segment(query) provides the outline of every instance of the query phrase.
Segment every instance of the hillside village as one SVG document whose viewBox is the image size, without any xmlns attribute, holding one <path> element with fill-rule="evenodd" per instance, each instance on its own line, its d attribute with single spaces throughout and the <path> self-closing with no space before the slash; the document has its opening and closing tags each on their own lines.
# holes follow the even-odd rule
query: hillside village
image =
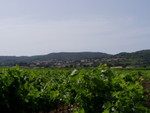
<svg viewBox="0 0 150 113">
<path fill-rule="evenodd" d="M 0 56 L 0 66 L 13 66 L 18 65 L 22 67 L 45 68 L 45 67 L 60 68 L 65 68 L 84 67 L 96 67 L 100 65 L 101 64 L 106 64 L 110 67 L 114 67 L 119 68 L 124 67 L 122 68 L 129 67 L 150 67 L 150 50 L 141 50 L 143 51 L 139 51 L 130 53 L 120 53 L 115 55 L 105 54 L 107 53 L 94 52 L 90 52 L 66 53 L 53 53 L 46 55 L 33 56 L 29 57 L 23 56 L 24 57 L 6 56 Z"/>
<path fill-rule="evenodd" d="M 100 63 L 100 59 L 81 59 L 83 60 L 73 61 L 75 60 L 67 61 L 35 61 L 31 64 L 28 66 L 33 67 L 50 67 L 65 68 L 80 67 L 95 67 L 99 65 Z"/>
</svg>

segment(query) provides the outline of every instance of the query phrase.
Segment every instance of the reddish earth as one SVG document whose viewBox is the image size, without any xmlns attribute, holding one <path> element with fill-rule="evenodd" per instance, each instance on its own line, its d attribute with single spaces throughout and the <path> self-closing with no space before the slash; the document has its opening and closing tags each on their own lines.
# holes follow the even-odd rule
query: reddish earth
<svg viewBox="0 0 150 113">
<path fill-rule="evenodd" d="M 145 93 L 143 94 L 147 96 L 147 99 L 145 105 L 146 107 L 150 108 L 150 80 L 148 79 L 144 79 L 142 83 L 144 88 L 145 89 L 146 89 Z"/>
<path fill-rule="evenodd" d="M 71 111 L 71 107 L 69 106 L 58 106 L 58 108 L 54 110 L 49 112 L 50 113 L 73 113 Z"/>
<path fill-rule="evenodd" d="M 62 106 L 59 106 L 55 109 L 47 113 L 72 113 L 72 107 L 70 106 L 66 106 L 60 105 Z M 38 112 L 41 113 L 46 113 L 44 112 Z"/>
</svg>

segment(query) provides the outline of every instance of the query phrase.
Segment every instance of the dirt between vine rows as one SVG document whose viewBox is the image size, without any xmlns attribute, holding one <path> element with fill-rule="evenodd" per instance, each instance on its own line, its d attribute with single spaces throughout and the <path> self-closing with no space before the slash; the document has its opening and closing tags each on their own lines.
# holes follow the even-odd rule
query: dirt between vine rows
<svg viewBox="0 0 150 113">
<path fill-rule="evenodd" d="M 71 111 L 71 107 L 69 106 L 58 106 L 58 108 L 54 110 L 49 112 L 50 113 L 73 113 Z"/>
<path fill-rule="evenodd" d="M 72 113 L 72 108 L 73 108 L 73 106 L 70 106 L 68 105 L 68 106 L 60 105 L 60 106 L 57 106 L 57 108 L 49 112 L 48 113 Z M 39 112 L 39 113 L 45 113 L 45 112 Z M 46 112 L 47 113 L 47 112 Z"/>
<path fill-rule="evenodd" d="M 144 95 L 147 96 L 146 102 L 144 106 L 150 108 L 150 80 L 145 78 L 144 79 L 142 82 L 142 84 L 145 90 Z"/>
</svg>

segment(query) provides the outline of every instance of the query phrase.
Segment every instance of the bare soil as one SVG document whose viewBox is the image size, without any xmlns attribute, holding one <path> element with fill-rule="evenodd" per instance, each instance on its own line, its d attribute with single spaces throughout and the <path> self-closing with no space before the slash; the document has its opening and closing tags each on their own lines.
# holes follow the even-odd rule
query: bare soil
<svg viewBox="0 0 150 113">
<path fill-rule="evenodd" d="M 145 78 L 142 83 L 143 86 L 145 90 L 144 95 L 148 98 L 146 100 L 145 107 L 146 107 L 150 108 L 150 80 Z"/>
<path fill-rule="evenodd" d="M 57 108 L 47 113 L 72 113 L 72 106 L 68 106 L 60 105 L 61 106 L 57 106 Z M 44 112 L 38 112 L 41 113 L 46 113 Z"/>
</svg>

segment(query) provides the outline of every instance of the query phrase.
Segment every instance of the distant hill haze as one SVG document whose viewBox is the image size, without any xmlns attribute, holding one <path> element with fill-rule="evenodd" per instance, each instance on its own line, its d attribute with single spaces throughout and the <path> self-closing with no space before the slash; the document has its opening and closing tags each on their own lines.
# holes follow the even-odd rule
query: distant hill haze
<svg viewBox="0 0 150 113">
<path fill-rule="evenodd" d="M 110 55 L 105 53 L 95 52 L 62 52 L 58 53 L 51 53 L 47 55 L 41 55 L 33 56 L 29 57 L 25 56 L 18 57 L 14 56 L 0 56 L 0 63 L 5 62 L 13 61 L 20 62 L 28 62 L 35 61 L 40 60 L 38 61 L 53 60 L 63 60 L 61 61 L 68 60 L 74 60 L 89 59 L 104 58 L 104 57 L 108 58 L 106 57 L 112 56 Z"/>
<path fill-rule="evenodd" d="M 110 66 L 120 66 L 125 67 L 129 66 L 138 67 L 149 67 L 150 65 L 150 50 L 142 50 L 140 51 L 128 53 L 124 52 L 114 55 L 109 54 L 105 53 L 97 52 L 68 52 L 52 53 L 45 55 L 40 55 L 28 57 L 29 56 L 23 56 L 19 57 L 13 56 L 0 56 L 0 65 L 3 66 L 14 66 L 17 64 L 21 66 L 34 67 L 94 67 L 104 63 L 109 65 Z"/>
</svg>

